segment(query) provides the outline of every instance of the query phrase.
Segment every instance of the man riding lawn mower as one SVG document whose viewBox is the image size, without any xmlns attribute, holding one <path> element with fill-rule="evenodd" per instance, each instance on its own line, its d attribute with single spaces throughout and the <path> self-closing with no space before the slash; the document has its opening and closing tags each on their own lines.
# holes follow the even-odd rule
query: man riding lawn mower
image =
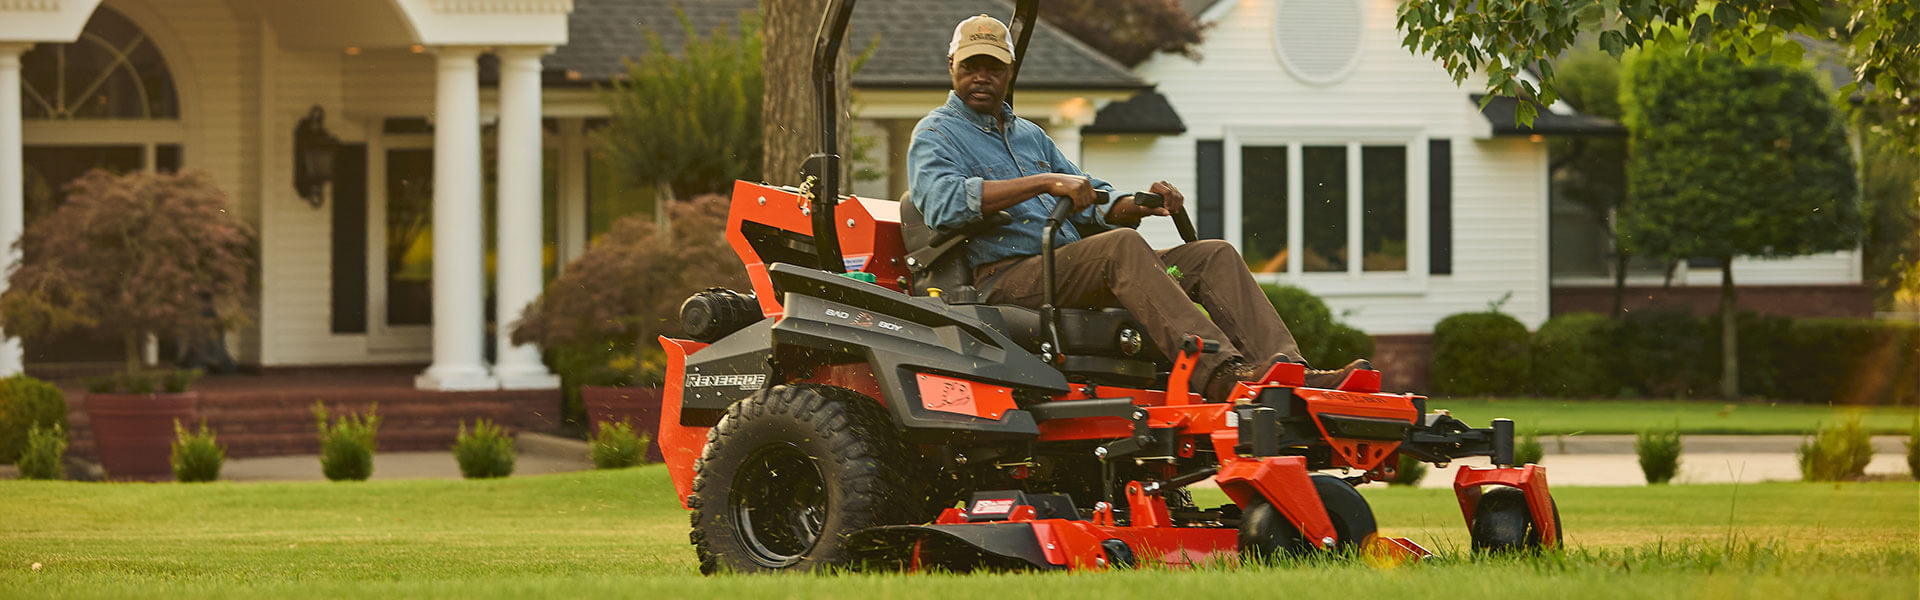
<svg viewBox="0 0 1920 600">
<path fill-rule="evenodd" d="M 1459 469 L 1454 485 L 1476 549 L 1501 550 L 1558 546 L 1561 528 L 1542 467 L 1513 464 L 1513 423 L 1503 419 L 1482 430 L 1425 407 L 1423 396 L 1379 392 L 1380 375 L 1362 360 L 1330 372 L 1307 369 L 1292 338 L 1229 244 L 1196 240 L 1179 191 L 1164 182 L 1114 200 L 1111 185 L 1081 175 L 1034 124 L 1012 116 L 1009 97 L 1037 11 L 1036 0 L 1020 1 L 1011 29 L 984 15 L 961 23 L 949 48 L 955 93 L 920 124 L 910 151 L 912 203 L 839 196 L 833 65 L 854 2 L 830 1 L 813 53 L 823 152 L 810 158 L 798 189 L 736 182 L 726 236 L 751 275 L 752 292 L 713 289 L 688 299 L 681 313 L 690 340 L 661 338 L 670 360 L 659 438 L 676 491 L 692 514 L 692 540 L 704 572 L 810 570 L 825 568 L 1082 569 L 1359 549 L 1419 559 L 1431 554 L 1406 539 L 1378 537 L 1371 509 L 1354 485 L 1392 478 L 1399 455 L 1442 464 L 1461 457 L 1489 456 L 1494 467 Z M 1188 243 L 1156 253 L 1129 227 L 1145 216 L 1171 216 Z M 1233 503 L 1212 508 L 1197 507 L 1184 486 L 1211 480 Z"/>
</svg>

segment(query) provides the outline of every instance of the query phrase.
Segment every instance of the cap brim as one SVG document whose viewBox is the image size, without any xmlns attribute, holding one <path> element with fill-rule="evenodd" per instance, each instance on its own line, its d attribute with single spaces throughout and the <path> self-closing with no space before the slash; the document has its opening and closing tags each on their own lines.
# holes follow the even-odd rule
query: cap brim
<svg viewBox="0 0 1920 600">
<path fill-rule="evenodd" d="M 1010 65 L 1013 61 L 1012 53 L 1008 49 L 992 44 L 972 44 L 962 46 L 957 49 L 952 57 L 953 61 L 958 62 L 963 61 L 974 56 L 985 55 L 993 57 Z"/>
</svg>

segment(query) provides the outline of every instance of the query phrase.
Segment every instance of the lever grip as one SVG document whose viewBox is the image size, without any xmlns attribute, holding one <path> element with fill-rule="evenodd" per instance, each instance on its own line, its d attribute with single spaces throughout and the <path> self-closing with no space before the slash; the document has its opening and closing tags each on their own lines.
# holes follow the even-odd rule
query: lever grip
<svg viewBox="0 0 1920 600">
<path fill-rule="evenodd" d="M 1058 198 L 1054 208 L 1049 217 L 1049 223 L 1055 223 L 1064 222 L 1073 209 L 1071 200 L 1066 198 Z M 1110 195 L 1107 190 L 1093 189 L 1095 200 L 1094 205 L 1104 205 L 1110 201 Z"/>
<path fill-rule="evenodd" d="M 1137 206 L 1145 208 L 1159 208 L 1164 206 L 1165 200 L 1163 196 L 1156 193 L 1143 191 L 1133 193 L 1134 204 Z"/>
<path fill-rule="evenodd" d="M 1193 242 L 1199 239 L 1195 228 L 1192 223 L 1190 218 L 1184 210 L 1171 215 L 1178 231 L 1184 242 Z M 1145 208 L 1159 208 L 1165 206 L 1165 200 L 1163 196 L 1157 193 L 1141 191 L 1133 194 L 1135 205 Z"/>
</svg>

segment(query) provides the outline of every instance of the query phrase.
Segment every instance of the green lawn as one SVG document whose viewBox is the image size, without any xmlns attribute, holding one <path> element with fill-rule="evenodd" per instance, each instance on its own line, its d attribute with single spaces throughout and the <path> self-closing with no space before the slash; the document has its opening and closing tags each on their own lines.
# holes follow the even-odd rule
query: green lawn
<svg viewBox="0 0 1920 600">
<path fill-rule="evenodd" d="M 1544 434 L 1631 434 L 1647 428 L 1677 425 L 1684 434 L 1808 434 L 1823 424 L 1834 423 L 1858 414 L 1864 425 L 1878 434 L 1906 434 L 1912 431 L 1917 413 L 1915 407 L 1843 407 L 1819 405 L 1661 400 L 1582 400 L 1523 398 L 1493 399 L 1485 398 L 1429 398 L 1428 409 L 1449 409 L 1453 415 L 1477 427 L 1485 427 L 1491 418 L 1512 418 L 1520 432 L 1535 431 Z"/>
<path fill-rule="evenodd" d="M 1124 573 L 777 577 L 700 577 L 686 541 L 686 521 L 659 466 L 615 472 L 592 472 L 486 481 L 400 481 L 345 484 L 104 484 L 0 480 L 0 597 L 526 597 L 676 597 L 991 598 L 1247 597 L 1322 596 L 1330 591 L 1362 597 L 1572 597 L 1769 596 L 1914 598 L 1920 582 L 1920 494 L 1913 483 L 1801 484 L 1562 489 L 1557 496 L 1568 531 L 1569 552 L 1532 559 L 1476 559 L 1458 552 L 1466 540 L 1457 505 L 1445 490 L 1381 489 L 1367 491 L 1386 534 L 1409 536 L 1453 559 L 1388 570 L 1350 562 Z"/>
</svg>

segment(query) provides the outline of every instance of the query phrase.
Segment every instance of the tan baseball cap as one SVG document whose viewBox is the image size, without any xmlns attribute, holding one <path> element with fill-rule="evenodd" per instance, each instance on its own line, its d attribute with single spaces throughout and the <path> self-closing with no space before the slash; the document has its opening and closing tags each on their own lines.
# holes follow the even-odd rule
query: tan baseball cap
<svg viewBox="0 0 1920 600">
<path fill-rule="evenodd" d="M 958 62 L 977 55 L 988 55 L 1009 64 L 1013 62 L 1013 51 L 1008 41 L 1009 33 L 1008 27 L 1002 22 L 987 15 L 983 14 L 962 21 L 955 29 L 949 48 L 948 56 L 953 61 Z"/>
</svg>

